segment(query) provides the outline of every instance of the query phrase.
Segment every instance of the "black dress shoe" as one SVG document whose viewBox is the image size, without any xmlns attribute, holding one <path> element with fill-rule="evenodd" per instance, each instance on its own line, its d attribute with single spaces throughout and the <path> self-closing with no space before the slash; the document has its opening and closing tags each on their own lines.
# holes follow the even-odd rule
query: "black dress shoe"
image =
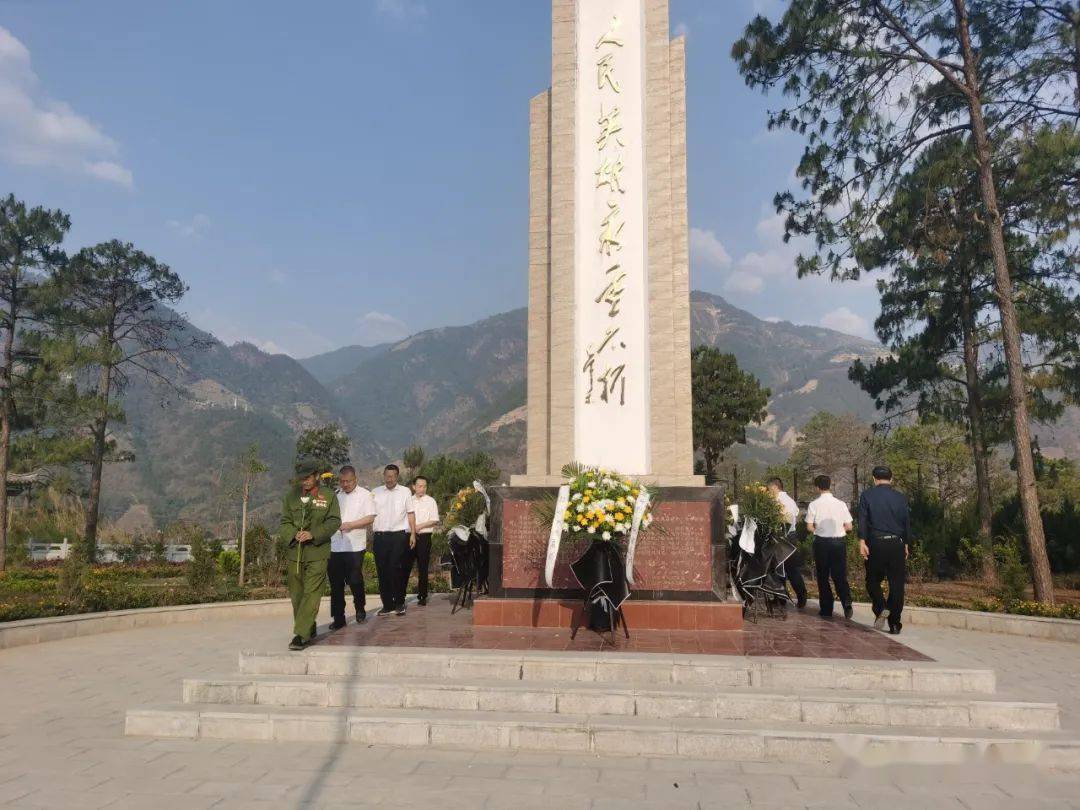
<svg viewBox="0 0 1080 810">
<path fill-rule="evenodd" d="M 335 618 L 329 626 L 330 631 L 335 631 L 345 627 L 347 623 L 344 618 Z"/>
<path fill-rule="evenodd" d="M 844 613 L 845 619 L 851 620 L 853 616 L 853 608 L 850 604 L 844 607 Z"/>
<path fill-rule="evenodd" d="M 819 617 L 824 618 L 832 618 L 833 613 L 829 612 L 828 613 L 819 611 Z"/>
<path fill-rule="evenodd" d="M 365 623 L 367 619 L 367 615 L 366 610 L 362 609 L 356 614 L 356 621 L 359 625 Z"/>
<path fill-rule="evenodd" d="M 802 597 L 798 599 L 796 606 L 800 610 L 805 608 L 807 604 L 807 597 Z"/>
<path fill-rule="evenodd" d="M 299 636 L 294 636 L 288 647 L 291 651 L 299 651 L 304 649 L 308 644 Z"/>
<path fill-rule="evenodd" d="M 421 607 L 426 606 L 427 602 L 427 597 L 422 597 L 424 598 L 418 598 L 417 603 L 418 606 Z"/>
<path fill-rule="evenodd" d="M 888 633 L 892 635 L 900 635 L 902 627 L 902 623 L 897 623 L 895 624 L 891 624 L 889 627 Z"/>
</svg>

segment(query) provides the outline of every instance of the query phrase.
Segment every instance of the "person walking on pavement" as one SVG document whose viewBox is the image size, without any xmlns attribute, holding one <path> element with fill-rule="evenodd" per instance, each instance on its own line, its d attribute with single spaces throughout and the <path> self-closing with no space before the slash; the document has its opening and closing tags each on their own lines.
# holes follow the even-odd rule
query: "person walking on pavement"
<svg viewBox="0 0 1080 810">
<path fill-rule="evenodd" d="M 783 481 L 778 477 L 769 479 L 767 486 L 781 506 L 789 525 L 787 539 L 795 549 L 794 553 L 784 562 L 785 578 L 789 581 L 796 596 L 796 607 L 801 610 L 807 605 L 807 591 L 802 571 L 805 562 L 803 552 L 798 543 L 796 532 L 799 510 L 797 503 L 784 489 Z"/>
<path fill-rule="evenodd" d="M 886 466 L 876 466 L 872 472 L 874 486 L 862 493 L 858 507 L 858 531 L 861 555 L 866 562 L 866 587 L 872 602 L 875 629 L 883 630 L 888 623 L 888 632 L 895 635 L 901 633 L 906 573 L 906 561 L 909 556 L 911 539 L 909 509 L 906 497 L 892 487 L 892 471 Z M 882 592 L 882 579 L 887 579 L 889 591 L 887 600 Z"/>
<path fill-rule="evenodd" d="M 289 650 L 303 650 L 316 634 L 316 623 L 323 592 L 327 582 L 327 567 L 331 552 L 331 538 L 339 529 L 341 522 L 338 500 L 330 488 L 320 485 L 319 475 L 327 467 L 311 460 L 300 460 L 295 467 L 297 483 L 283 499 L 281 522 L 278 534 L 280 539 L 288 544 L 286 555 L 287 569 L 287 588 L 291 599 L 294 619 L 293 638 L 289 645 Z"/>
<path fill-rule="evenodd" d="M 400 468 L 391 463 L 384 468 L 384 485 L 375 488 L 372 492 L 376 507 L 373 544 L 382 608 L 378 611 L 377 616 L 386 616 L 392 613 L 402 616 L 406 615 L 405 596 L 407 581 L 404 576 L 404 563 L 410 547 L 415 545 L 415 518 L 412 510 L 412 494 L 408 487 L 399 484 Z"/>
<path fill-rule="evenodd" d="M 348 464 L 339 471 L 339 489 L 337 496 L 342 522 L 338 531 L 333 535 L 328 570 L 331 595 L 331 631 L 346 627 L 345 608 L 345 588 L 347 583 L 352 594 L 357 623 L 363 623 L 366 619 L 366 602 L 363 564 L 367 546 L 367 533 L 375 518 L 375 503 L 370 491 L 358 485 L 356 469 Z"/>
<path fill-rule="evenodd" d="M 417 475 L 413 482 L 413 497 L 410 509 L 414 516 L 415 526 L 415 541 L 407 554 L 403 576 L 407 583 L 415 560 L 418 576 L 417 605 L 421 607 L 427 605 L 429 588 L 429 573 L 432 535 L 440 520 L 438 506 L 434 498 L 427 494 L 428 480 L 424 475 Z"/>
<path fill-rule="evenodd" d="M 820 494 L 809 505 L 806 518 L 807 528 L 814 538 L 813 545 L 819 594 L 819 612 L 822 617 L 832 617 L 835 597 L 829 579 L 836 587 L 836 595 L 843 607 L 845 618 L 851 619 L 853 614 L 852 597 L 847 577 L 847 552 L 846 535 L 853 527 L 853 520 L 847 505 L 831 494 L 831 478 L 826 475 L 815 476 L 814 483 Z"/>
</svg>

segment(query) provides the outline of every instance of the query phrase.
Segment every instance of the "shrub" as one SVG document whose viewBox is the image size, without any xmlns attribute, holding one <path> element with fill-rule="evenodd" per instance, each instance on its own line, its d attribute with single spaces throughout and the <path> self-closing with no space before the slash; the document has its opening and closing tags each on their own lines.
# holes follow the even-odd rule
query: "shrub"
<svg viewBox="0 0 1080 810">
<path fill-rule="evenodd" d="M 199 593 L 207 593 L 215 589 L 218 583 L 216 563 L 214 553 L 205 539 L 196 537 L 191 543 L 191 558 L 187 575 L 188 583 L 192 590 Z"/>
<path fill-rule="evenodd" d="M 247 582 L 273 588 L 280 587 L 283 582 L 284 559 L 287 544 L 280 542 L 265 526 L 256 525 L 249 529 L 246 537 L 247 573 Z"/>
<path fill-rule="evenodd" d="M 1023 563 L 1019 542 L 1015 536 L 1008 535 L 999 538 L 995 546 L 995 554 L 997 561 L 999 580 L 996 596 L 1004 604 L 1018 602 L 1023 599 L 1030 579 L 1027 567 Z"/>
<path fill-rule="evenodd" d="M 1009 614 L 1080 620 L 1080 605 L 1069 603 L 1057 605 L 1049 605 L 1044 603 L 1024 600 L 1020 600 L 1007 604 L 1005 609 Z"/>
<path fill-rule="evenodd" d="M 240 566 L 240 555 L 237 551 L 227 550 L 223 550 L 217 556 L 217 568 L 222 577 L 231 582 L 238 578 Z"/>
<path fill-rule="evenodd" d="M 73 550 L 60 567 L 57 582 L 57 594 L 59 599 L 74 606 L 82 605 L 90 577 L 90 568 L 81 550 Z"/>
</svg>

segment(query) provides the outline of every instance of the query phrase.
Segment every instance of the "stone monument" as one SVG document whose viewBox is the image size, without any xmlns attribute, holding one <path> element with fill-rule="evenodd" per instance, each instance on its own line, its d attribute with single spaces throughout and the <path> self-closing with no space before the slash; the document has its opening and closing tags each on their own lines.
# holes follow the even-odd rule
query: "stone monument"
<svg viewBox="0 0 1080 810">
<path fill-rule="evenodd" d="M 538 524 L 531 505 L 562 483 L 561 469 L 570 461 L 615 469 L 656 486 L 661 494 L 655 526 L 639 544 L 634 569 L 635 591 L 624 607 L 631 628 L 731 629 L 741 626 L 741 606 L 728 603 L 723 508 L 720 492 L 693 474 L 686 138 L 685 38 L 669 38 L 669 0 L 552 0 L 552 87 L 531 101 L 528 360 L 527 379 L 527 470 L 493 493 L 490 596 L 475 603 L 474 622 L 479 625 L 570 625 L 582 597 L 568 565 L 582 550 L 580 542 L 563 541 L 551 584 L 543 580 L 548 531 Z"/>
<path fill-rule="evenodd" d="M 610 467 L 664 486 L 691 486 L 705 483 L 693 474 L 690 374 L 690 327 L 686 143 L 685 38 L 670 39 L 668 0 L 554 0 L 552 14 L 552 87 L 531 101 L 527 450 L 527 474 L 513 478 L 514 485 L 541 486 L 561 483 L 560 470 L 570 460 Z"/>
</svg>

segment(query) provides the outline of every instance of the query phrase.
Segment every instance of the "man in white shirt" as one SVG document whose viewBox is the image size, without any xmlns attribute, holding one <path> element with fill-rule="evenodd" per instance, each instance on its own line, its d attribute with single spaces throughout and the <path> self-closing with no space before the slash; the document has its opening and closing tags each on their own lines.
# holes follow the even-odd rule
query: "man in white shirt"
<svg viewBox="0 0 1080 810">
<path fill-rule="evenodd" d="M 807 592 L 802 570 L 805 562 L 803 552 L 799 547 L 796 532 L 799 511 L 799 507 L 793 498 L 784 491 L 783 480 L 775 476 L 768 481 L 767 486 L 779 503 L 788 523 L 787 539 L 795 547 L 795 551 L 784 563 L 785 575 L 795 593 L 797 607 L 803 610 L 807 601 Z"/>
<path fill-rule="evenodd" d="M 414 516 L 415 528 L 415 543 L 411 543 L 410 551 L 406 558 L 406 563 L 403 576 L 407 583 L 415 560 L 418 573 L 418 606 L 425 606 L 428 600 L 429 580 L 429 570 L 432 533 L 440 522 L 438 506 L 434 498 L 427 494 L 428 479 L 420 474 L 413 480 L 413 497 L 411 507 Z"/>
<path fill-rule="evenodd" d="M 814 483 L 820 494 L 808 507 L 806 519 L 808 531 L 815 536 L 813 543 L 819 594 L 820 616 L 832 617 L 834 600 L 830 577 L 836 588 L 836 595 L 843 607 L 845 618 L 850 619 L 853 614 L 851 593 L 847 578 L 846 535 L 853 528 L 853 520 L 847 505 L 831 494 L 831 480 L 829 476 L 821 475 L 814 478 Z"/>
<path fill-rule="evenodd" d="M 333 620 L 329 629 L 336 630 L 346 626 L 345 611 L 345 586 L 347 583 L 352 594 L 357 623 L 363 623 L 366 619 L 366 601 L 363 574 L 363 563 L 367 545 L 367 529 L 373 524 L 375 517 L 375 503 L 370 491 L 358 485 L 356 470 L 351 466 L 343 466 L 339 473 L 339 489 L 337 496 L 342 518 L 340 529 L 332 537 L 328 573 L 331 595 L 331 613 Z"/>
<path fill-rule="evenodd" d="M 405 616 L 405 596 L 407 581 L 404 575 L 404 561 L 411 545 L 415 545 L 415 519 L 411 509 L 412 494 L 409 489 L 398 482 L 400 471 L 397 465 L 391 464 L 384 468 L 384 485 L 373 489 L 372 494 L 375 501 L 376 513 L 374 524 L 373 551 L 376 564 L 382 606 L 377 615 L 384 616 L 394 613 L 400 616 Z"/>
</svg>

